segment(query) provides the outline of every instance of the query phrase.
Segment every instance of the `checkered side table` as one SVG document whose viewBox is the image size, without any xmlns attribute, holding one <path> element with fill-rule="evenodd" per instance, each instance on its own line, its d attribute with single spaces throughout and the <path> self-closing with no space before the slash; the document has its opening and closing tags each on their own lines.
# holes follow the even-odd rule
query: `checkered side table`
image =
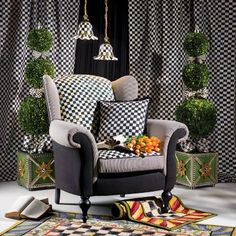
<svg viewBox="0 0 236 236">
<path fill-rule="evenodd" d="M 180 152 L 176 152 L 177 170 L 177 178 L 176 183 L 184 185 L 193 188 L 204 186 L 214 186 L 218 181 L 218 153 L 199 153 L 195 154 Z"/>
</svg>

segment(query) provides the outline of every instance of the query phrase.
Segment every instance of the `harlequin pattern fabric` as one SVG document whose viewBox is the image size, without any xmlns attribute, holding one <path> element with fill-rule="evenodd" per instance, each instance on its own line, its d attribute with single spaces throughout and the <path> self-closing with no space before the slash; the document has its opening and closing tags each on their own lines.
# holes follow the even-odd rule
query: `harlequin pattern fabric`
<svg viewBox="0 0 236 236">
<path fill-rule="evenodd" d="M 74 123 L 79 124 L 91 131 L 96 136 L 97 125 L 99 113 L 98 112 L 98 101 L 103 100 L 114 101 L 114 96 L 111 83 L 109 80 L 102 77 L 89 75 L 69 75 L 67 76 L 60 77 L 54 81 L 56 85 L 59 95 L 60 102 L 61 116 L 62 120 Z"/>
<path fill-rule="evenodd" d="M 26 63 L 32 57 L 32 53 L 27 46 L 27 39 L 28 31 L 37 25 L 37 20 L 40 20 L 43 27 L 47 27 L 53 35 L 53 46 L 50 51 L 49 56 L 55 67 L 56 76 L 63 74 L 69 74 L 73 72 L 75 51 L 75 42 L 72 38 L 76 32 L 78 17 L 79 0 L 51 1 L 44 1 L 40 0 L 36 1 L 30 0 L 13 1 L 7 0 L 1 2 L 0 11 L 0 27 L 1 35 L 0 39 L 1 55 L 1 59 L 0 76 L 1 80 L 0 93 L 0 122 L 1 126 L 0 139 L 0 181 L 12 180 L 16 179 L 16 154 L 18 149 L 21 149 L 24 137 L 24 134 L 18 125 L 17 118 L 17 113 L 20 103 L 25 97 L 29 95 L 29 87 L 24 81 L 24 71 Z M 36 15 L 33 7 L 36 2 L 39 10 Z"/>
<path fill-rule="evenodd" d="M 139 99 L 141 100 L 125 101 L 119 101 L 115 102 L 111 101 L 103 101 L 99 103 L 99 129 L 97 139 L 98 142 L 104 141 L 111 138 L 115 136 L 122 135 L 126 137 L 143 134 L 145 128 L 149 103 L 149 99 Z"/>
</svg>

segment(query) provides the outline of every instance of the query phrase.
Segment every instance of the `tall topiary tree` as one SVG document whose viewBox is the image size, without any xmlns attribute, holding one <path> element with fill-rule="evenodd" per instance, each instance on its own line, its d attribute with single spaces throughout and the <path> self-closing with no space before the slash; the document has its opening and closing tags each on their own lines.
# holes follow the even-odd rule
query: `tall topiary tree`
<svg viewBox="0 0 236 236">
<path fill-rule="evenodd" d="M 25 73 L 25 79 L 27 83 L 31 86 L 30 93 L 31 95 L 27 97 L 21 102 L 20 107 L 18 113 L 18 121 L 21 128 L 25 131 L 28 136 L 24 141 L 24 148 L 29 152 L 42 152 L 44 145 L 43 143 L 45 140 L 43 136 L 48 133 L 49 124 L 47 111 L 46 104 L 43 94 L 43 81 L 42 79 L 44 74 L 49 74 L 52 78 L 54 75 L 54 67 L 53 65 L 47 56 L 47 51 L 51 48 L 52 44 L 52 35 L 49 30 L 42 28 L 30 30 L 28 37 L 28 45 L 31 50 L 33 50 L 33 59 L 29 60 L 26 66 Z"/>
<path fill-rule="evenodd" d="M 182 103 L 177 106 L 176 112 L 176 116 L 177 120 L 186 124 L 189 128 L 190 134 L 192 141 L 192 148 L 188 151 L 197 152 L 208 151 L 204 145 L 201 139 L 206 137 L 213 131 L 216 121 L 216 110 L 213 102 L 207 99 L 206 96 L 205 88 L 208 84 L 209 80 L 209 72 L 207 67 L 204 61 L 205 59 L 205 55 L 209 49 L 209 43 L 207 38 L 204 34 L 199 32 L 197 30 L 188 34 L 184 42 L 184 48 L 189 57 L 189 63 L 184 66 L 182 75 L 184 84 L 187 88 L 187 93 L 188 95 Z"/>
</svg>

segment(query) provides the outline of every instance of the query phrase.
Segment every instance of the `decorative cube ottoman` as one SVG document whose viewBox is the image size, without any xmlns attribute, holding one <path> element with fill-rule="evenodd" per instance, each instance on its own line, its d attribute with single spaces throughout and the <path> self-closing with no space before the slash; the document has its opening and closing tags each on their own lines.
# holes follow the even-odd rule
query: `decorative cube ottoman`
<svg viewBox="0 0 236 236">
<path fill-rule="evenodd" d="M 177 171 L 177 183 L 194 188 L 204 186 L 213 186 L 218 182 L 217 178 L 218 170 L 218 154 L 216 153 L 199 153 L 195 154 L 180 152 L 176 151 Z"/>
<path fill-rule="evenodd" d="M 39 153 L 35 153 L 31 154 L 26 152 L 20 151 L 18 151 L 17 158 L 17 180 L 18 184 L 25 187 L 30 190 L 53 188 L 55 187 L 54 161 L 53 154 L 52 152 Z"/>
</svg>

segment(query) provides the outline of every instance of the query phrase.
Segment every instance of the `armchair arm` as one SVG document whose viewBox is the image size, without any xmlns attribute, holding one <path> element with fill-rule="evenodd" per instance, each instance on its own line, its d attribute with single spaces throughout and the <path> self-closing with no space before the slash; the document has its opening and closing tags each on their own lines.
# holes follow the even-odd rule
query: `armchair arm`
<svg viewBox="0 0 236 236">
<path fill-rule="evenodd" d="M 89 130 L 85 128 L 80 125 L 60 120 L 53 120 L 50 125 L 49 131 L 50 135 L 53 140 L 54 141 L 62 146 L 63 146 L 70 149 L 70 148 L 74 149 L 78 148 L 83 155 L 81 155 L 83 160 L 82 161 L 83 165 L 85 166 L 84 169 L 92 169 L 87 171 L 91 172 L 92 171 L 93 178 L 93 182 L 95 182 L 97 177 L 97 166 L 98 154 L 96 142 L 93 136 Z M 93 163 L 93 166 L 91 166 L 91 163 Z"/>
<path fill-rule="evenodd" d="M 97 154 L 97 148 L 95 140 L 93 136 L 89 130 L 81 126 L 81 125 L 65 121 L 59 120 L 53 120 L 50 124 L 49 133 L 50 135 L 53 140 L 61 145 L 72 148 L 79 148 L 81 147 L 80 143 L 75 142 L 74 139 L 74 135 L 77 133 L 82 133 L 86 135 L 90 139 L 93 146 L 94 146 L 94 150 Z"/>
<path fill-rule="evenodd" d="M 164 173 L 166 176 L 166 190 L 171 190 L 173 187 L 175 183 L 176 179 L 176 163 L 175 156 L 176 144 L 179 142 L 186 140 L 189 134 L 189 133 L 188 129 L 186 125 L 182 123 L 174 121 L 162 120 L 149 119 L 147 122 L 147 134 L 151 136 L 156 136 L 160 138 L 160 139 L 164 141 L 163 152 L 163 154 L 165 158 Z"/>
<path fill-rule="evenodd" d="M 149 135 L 153 135 L 157 136 L 162 139 L 168 138 L 168 137 L 170 138 L 176 130 L 180 129 L 184 129 L 186 132 L 186 134 L 177 141 L 180 142 L 186 140 L 189 134 L 189 133 L 188 129 L 186 125 L 182 123 L 174 121 L 166 120 L 148 119 L 147 124 L 147 132 Z"/>
</svg>

